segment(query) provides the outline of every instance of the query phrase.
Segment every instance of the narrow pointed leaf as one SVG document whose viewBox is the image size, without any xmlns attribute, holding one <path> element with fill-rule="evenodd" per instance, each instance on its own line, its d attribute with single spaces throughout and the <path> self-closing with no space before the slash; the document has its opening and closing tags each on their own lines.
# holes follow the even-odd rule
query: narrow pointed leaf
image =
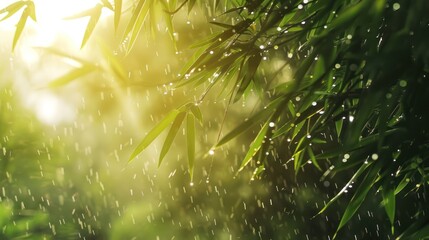
<svg viewBox="0 0 429 240">
<path fill-rule="evenodd" d="M 188 13 L 189 15 L 194 6 L 196 2 L 196 0 L 188 0 Z"/>
<path fill-rule="evenodd" d="M 111 51 L 103 42 L 99 41 L 98 44 L 105 58 L 108 62 L 108 64 L 114 74 L 118 78 L 123 81 L 129 80 L 128 79 L 128 77 L 124 68 L 123 64 L 120 63 L 120 61 L 117 56 L 114 55 Z"/>
<path fill-rule="evenodd" d="M 413 222 L 407 229 L 401 233 L 402 234 L 395 239 L 397 240 L 407 240 L 424 239 L 422 238 L 426 236 L 426 237 L 429 236 L 429 219 L 427 216 Z M 423 234 L 426 230 L 426 235 L 419 237 L 417 236 Z"/>
<path fill-rule="evenodd" d="M 202 114 L 199 107 L 193 104 L 194 105 L 190 106 L 190 109 L 195 118 L 199 121 L 200 124 L 202 124 L 203 120 Z"/>
<path fill-rule="evenodd" d="M 145 2 L 145 0 L 140 0 L 137 5 L 133 12 L 132 16 L 126 27 L 124 34 L 124 38 L 128 37 L 127 36 L 132 30 L 133 29 L 141 10 L 142 9 Z"/>
<path fill-rule="evenodd" d="M 64 18 L 62 19 L 67 20 L 71 20 L 75 19 L 82 18 L 94 15 L 94 13 L 96 10 L 96 8 L 97 6 L 94 7 L 83 11 Z M 100 5 L 102 4 L 98 4 L 96 5 Z"/>
<path fill-rule="evenodd" d="M 318 163 L 317 158 L 315 156 L 313 151 L 311 147 L 308 147 L 307 149 L 309 157 L 310 157 L 311 161 L 314 165 L 315 167 L 321 171 L 322 170 L 319 164 Z"/>
<path fill-rule="evenodd" d="M 410 180 L 408 175 L 406 175 L 399 183 L 396 187 L 394 193 L 396 195 L 400 193 L 408 184 L 410 181 L 408 180 Z"/>
<path fill-rule="evenodd" d="M 262 59 L 262 56 L 258 53 L 253 55 L 249 58 L 247 63 L 247 67 L 243 69 L 241 69 L 241 71 L 245 71 L 244 77 L 240 80 L 239 87 L 234 98 L 234 102 L 238 101 L 241 97 L 251 82 Z"/>
<path fill-rule="evenodd" d="M 150 7 L 153 5 L 153 0 L 140 0 L 137 7 L 134 12 L 132 17 L 126 28 L 125 35 L 126 37 L 130 32 L 131 34 L 127 48 L 127 52 L 129 53 L 135 43 L 147 16 L 149 12 Z"/>
<path fill-rule="evenodd" d="M 171 122 L 173 122 L 176 117 L 180 112 L 177 110 L 173 110 L 162 120 L 153 128 L 148 133 L 139 144 L 130 156 L 129 161 L 131 161 L 139 154 L 144 150 L 154 141 L 156 137 L 158 137 L 165 128 L 169 126 Z"/>
<path fill-rule="evenodd" d="M 82 67 L 71 70 L 70 72 L 63 76 L 53 81 L 48 84 L 48 87 L 53 88 L 62 86 L 67 84 L 74 80 L 84 76 L 96 70 L 97 68 L 93 65 L 83 65 Z"/>
<path fill-rule="evenodd" d="M 28 1 L 28 6 L 27 8 L 29 12 L 29 16 L 34 20 L 32 21 L 37 21 L 36 15 L 34 2 L 30 1 L 29 3 Z"/>
<path fill-rule="evenodd" d="M 115 29 L 117 29 L 121 18 L 122 10 L 122 0 L 114 0 L 114 23 Z"/>
<path fill-rule="evenodd" d="M 101 1 L 103 4 L 103 6 L 113 11 L 114 9 L 111 3 L 107 0 L 101 0 Z"/>
<path fill-rule="evenodd" d="M 27 4 L 25 1 L 19 1 L 14 3 L 13 3 L 6 7 L 0 10 L 0 14 L 7 13 L 9 13 L 4 17 L 0 20 L 1 21 L 2 21 L 12 16 L 24 6 Z"/>
<path fill-rule="evenodd" d="M 258 123 L 263 119 L 265 119 L 268 115 L 272 113 L 277 106 L 282 102 L 283 98 L 279 98 L 273 101 L 272 101 L 270 105 L 269 105 L 264 109 L 254 115 L 250 118 L 246 120 L 226 135 L 217 143 L 215 147 L 218 147 L 224 144 L 248 130 L 252 127 Z"/>
<path fill-rule="evenodd" d="M 186 112 L 180 112 L 176 117 L 172 125 L 164 142 L 160 155 L 158 163 L 158 166 L 160 166 L 163 159 L 167 153 L 170 148 L 175 137 L 186 115 Z"/>
<path fill-rule="evenodd" d="M 93 10 L 92 14 L 89 21 L 82 41 L 81 48 L 83 48 L 86 43 L 91 35 L 101 15 L 102 6 L 101 4 L 97 4 L 97 5 Z"/>
<path fill-rule="evenodd" d="M 249 149 L 246 155 L 242 161 L 240 167 L 238 171 L 239 171 L 243 170 L 245 166 L 249 163 L 253 156 L 258 152 L 261 147 L 266 135 L 268 128 L 268 122 L 266 122 L 257 135 L 249 147 Z"/>
<path fill-rule="evenodd" d="M 354 174 L 347 183 L 340 191 L 335 197 L 331 198 L 329 202 L 319 211 L 317 215 L 321 214 L 322 213 L 333 203 L 339 199 L 348 187 L 353 182 L 371 165 L 373 164 L 369 163 L 367 164 L 362 164 L 361 166 Z"/>
<path fill-rule="evenodd" d="M 373 186 L 377 178 L 378 173 L 382 165 L 378 164 L 372 166 L 365 177 L 362 181 L 352 198 L 349 203 L 345 211 L 342 216 L 341 220 L 337 229 L 337 232 L 350 220 L 359 208 L 365 199 L 369 191 Z"/>
<path fill-rule="evenodd" d="M 383 188 L 382 192 L 383 200 L 384 207 L 389 218 L 392 228 L 392 235 L 394 230 L 393 226 L 395 217 L 395 209 L 396 205 L 395 200 L 395 192 L 393 188 L 388 186 L 389 185 L 384 185 Z"/>
<path fill-rule="evenodd" d="M 193 177 L 193 173 L 195 157 L 195 119 L 193 115 L 188 113 L 187 118 L 187 144 L 188 160 L 188 164 L 191 181 L 192 181 Z"/>
<path fill-rule="evenodd" d="M 336 120 L 335 125 L 336 129 L 337 137 L 340 137 L 342 129 L 343 123 L 343 119 L 341 119 L 337 121 Z"/>
<path fill-rule="evenodd" d="M 18 23 L 17 26 L 14 37 L 13 41 L 12 50 L 12 51 L 14 50 L 17 43 L 24 28 L 29 15 L 29 11 L 28 8 L 24 9 L 24 10 Z"/>
</svg>

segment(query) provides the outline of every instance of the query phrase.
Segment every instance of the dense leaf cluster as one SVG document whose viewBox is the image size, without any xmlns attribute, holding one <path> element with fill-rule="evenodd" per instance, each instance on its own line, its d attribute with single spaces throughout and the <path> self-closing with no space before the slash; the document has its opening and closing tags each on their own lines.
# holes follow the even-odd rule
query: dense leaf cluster
<svg viewBox="0 0 429 240">
<path fill-rule="evenodd" d="M 370 193 L 379 192 L 393 231 L 395 220 L 396 196 L 423 191 L 429 182 L 428 154 L 429 150 L 429 113 L 426 108 L 429 101 L 429 18 L 426 12 L 428 5 L 425 1 L 357 0 L 326 1 L 308 0 L 300 1 L 254 0 L 216 1 L 201 5 L 217 16 L 213 24 L 222 29 L 195 45 L 195 54 L 186 64 L 176 80 L 176 87 L 203 86 L 204 90 L 200 102 L 215 85 L 220 85 L 232 104 L 243 98 L 252 88 L 260 93 L 259 110 L 218 141 L 213 148 L 218 148 L 250 129 L 260 128 L 241 163 L 240 170 L 251 163 L 256 168 L 255 175 L 262 174 L 265 166 L 271 164 L 267 159 L 268 155 L 278 156 L 285 163 L 292 159 L 296 174 L 306 165 L 310 164 L 324 172 L 324 178 L 343 172 L 352 173 L 350 180 L 338 194 L 322 210 L 338 199 L 353 182 L 357 187 L 343 214 L 338 227 L 338 231 L 351 219 Z M 197 101 L 173 111 L 148 133 L 132 154 L 131 159 L 135 157 L 149 145 L 161 132 L 171 125 L 159 158 L 160 164 L 186 117 L 189 169 L 192 176 L 195 153 L 195 118 L 203 122 Z M 141 0 L 135 2 L 130 19 L 124 32 L 124 39 L 128 43 L 127 52 L 131 51 L 148 16 L 156 15 L 154 8 L 161 6 L 168 30 L 174 40 L 173 16 L 187 4 L 189 13 L 197 1 L 163 1 Z M 104 6 L 114 11 L 114 25 L 116 29 L 121 18 L 122 1 L 114 1 L 113 5 L 105 0 L 95 8 L 73 17 L 91 16 L 81 46 L 88 41 Z M 428 218 L 415 208 L 415 223 L 398 238 L 404 239 L 419 239 L 427 236 L 429 231 Z M 20 1 L 0 11 L 11 15 L 25 5 L 27 9 L 18 23 L 13 46 L 22 32 L 27 16 L 37 19 L 33 13 L 34 5 L 31 1 Z M 61 85 L 90 72 L 97 67 L 83 63 L 81 68 L 53 82 L 52 86 Z M 275 59 L 285 63 L 270 80 L 263 75 L 262 65 Z M 118 78 L 127 79 L 120 61 L 111 60 L 109 65 Z M 279 72 L 290 66 L 294 73 L 287 79 Z M 105 55 L 115 59 L 106 49 Z"/>
</svg>

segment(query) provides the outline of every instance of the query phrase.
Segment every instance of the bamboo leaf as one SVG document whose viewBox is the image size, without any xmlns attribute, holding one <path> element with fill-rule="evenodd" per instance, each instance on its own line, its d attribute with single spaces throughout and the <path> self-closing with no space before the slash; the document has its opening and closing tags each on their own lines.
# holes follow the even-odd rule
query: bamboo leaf
<svg viewBox="0 0 429 240">
<path fill-rule="evenodd" d="M 382 165 L 381 165 L 379 160 L 378 164 L 372 166 L 365 177 L 362 181 L 349 203 L 344 213 L 343 214 L 335 235 L 334 234 L 334 239 L 338 232 L 353 216 L 359 208 L 365 199 L 369 191 L 373 186 L 376 181 L 377 177 L 377 176 Z"/>
<path fill-rule="evenodd" d="M 107 0 L 101 0 L 101 1 L 103 4 L 103 6 L 113 11 L 114 9 L 111 3 Z"/>
<path fill-rule="evenodd" d="M 131 34 L 127 48 L 127 52 L 129 53 L 134 45 L 135 43 L 147 16 L 150 8 L 153 4 L 153 0 L 140 0 L 134 12 L 133 13 L 132 17 L 128 24 L 126 28 L 125 35 L 126 37 L 130 32 Z"/>
<path fill-rule="evenodd" d="M 188 113 L 187 118 L 187 142 L 188 160 L 188 164 L 190 175 L 191 181 L 192 183 L 193 177 L 193 173 L 195 157 L 195 119 L 193 115 Z"/>
<path fill-rule="evenodd" d="M 242 161 L 240 167 L 238 171 L 239 171 L 243 170 L 245 166 L 249 163 L 252 158 L 259 150 L 265 138 L 268 128 L 268 122 L 266 122 L 261 129 L 249 147 L 249 149 L 246 155 Z"/>
<path fill-rule="evenodd" d="M 122 0 L 114 0 L 114 22 L 115 30 L 117 30 L 121 18 L 122 10 Z"/>
<path fill-rule="evenodd" d="M 208 22 L 211 24 L 224 28 L 229 29 L 234 27 L 233 25 L 227 24 L 224 23 L 211 21 L 212 22 Z"/>
<path fill-rule="evenodd" d="M 91 65 L 91 63 L 90 62 L 78 57 L 70 55 L 70 54 L 64 52 L 54 48 L 48 47 L 37 47 L 35 48 L 40 49 L 48 52 L 55 55 L 66 58 L 82 65 Z"/>
<path fill-rule="evenodd" d="M 190 14 L 192 10 L 193 7 L 194 9 L 195 2 L 198 0 L 189 0 L 188 5 L 188 14 Z"/>
<path fill-rule="evenodd" d="M 27 6 L 26 10 L 25 8 L 17 25 L 17 27 L 14 36 L 12 48 L 12 52 L 14 50 L 18 40 L 19 40 L 20 35 L 21 35 L 24 28 L 27 20 L 29 16 L 29 11 Z"/>
<path fill-rule="evenodd" d="M 189 15 L 194 6 L 196 2 L 196 0 L 188 0 L 188 13 Z"/>
<path fill-rule="evenodd" d="M 193 103 L 190 107 L 190 109 L 195 118 L 199 121 L 199 122 L 201 125 L 203 121 L 203 117 L 199 107 L 194 104 Z"/>
<path fill-rule="evenodd" d="M 92 10 L 91 14 L 90 19 L 86 28 L 86 30 L 82 41 L 81 48 L 83 48 L 86 43 L 91 35 L 101 15 L 102 10 L 101 12 L 103 6 L 101 4 L 97 4 Z"/>
<path fill-rule="evenodd" d="M 371 164 L 372 166 L 371 162 L 367 164 L 362 164 L 360 167 L 354 174 L 347 183 L 340 191 L 335 197 L 331 198 L 329 202 L 319 211 L 317 215 L 321 214 L 322 213 L 332 204 L 340 198 L 345 191 L 346 190 L 348 189 L 349 185 L 353 183 Z"/>
<path fill-rule="evenodd" d="M 357 18 L 357 16 L 363 13 L 365 13 L 365 10 L 370 6 L 373 1 L 371 0 L 363 0 L 365 1 L 361 1 L 354 5 L 348 8 L 344 11 L 328 25 L 328 30 L 332 30 L 340 28 L 345 25 L 346 25 Z"/>
<path fill-rule="evenodd" d="M 109 66 L 116 77 L 124 81 L 128 80 L 128 77 L 125 70 L 123 66 L 118 59 L 118 57 L 113 54 L 112 54 L 111 50 L 103 43 L 104 42 L 98 41 L 98 44 L 105 58 L 105 60 L 107 60 Z"/>
<path fill-rule="evenodd" d="M 341 119 L 337 121 L 336 120 L 335 125 L 337 136 L 339 138 L 341 134 L 343 123 L 343 119 Z"/>
<path fill-rule="evenodd" d="M 32 1 L 28 1 L 30 2 L 27 2 L 28 7 L 26 8 L 28 9 L 30 18 L 34 19 L 33 20 L 33 21 L 37 21 L 36 15 L 34 2 Z"/>
<path fill-rule="evenodd" d="M 399 194 L 408 184 L 410 180 L 408 175 L 404 176 L 403 178 L 396 187 L 395 191 L 394 192 L 395 195 Z"/>
<path fill-rule="evenodd" d="M 392 235 L 394 232 L 394 224 L 396 203 L 395 202 L 395 189 L 387 184 L 385 184 L 382 189 L 383 203 L 385 209 L 390 221 L 392 229 Z"/>
<path fill-rule="evenodd" d="M 276 107 L 284 100 L 282 97 L 279 98 L 273 101 L 265 108 L 248 119 L 244 121 L 238 126 L 222 138 L 214 147 L 218 147 L 224 144 L 243 133 L 252 127 L 273 112 Z"/>
<path fill-rule="evenodd" d="M 428 217 L 424 217 L 420 219 L 417 219 L 419 220 L 413 222 L 406 230 L 401 233 L 402 234 L 395 239 L 397 240 L 405 240 L 426 239 L 427 236 L 429 236 L 429 219 Z"/>
<path fill-rule="evenodd" d="M 23 7 L 28 3 L 25 1 L 19 1 L 14 3 L 13 3 L 4 8 L 0 10 L 0 14 L 7 13 L 7 15 L 0 20 L 1 21 L 5 20 L 10 17 L 12 16 Z"/>
<path fill-rule="evenodd" d="M 131 155 L 129 159 L 129 163 L 131 161 L 139 154 L 144 150 L 154 141 L 156 137 L 158 137 L 161 133 L 176 117 L 180 112 L 177 110 L 173 110 L 162 120 L 153 128 L 149 131 L 149 132 L 143 139 L 136 148 Z"/>
<path fill-rule="evenodd" d="M 314 165 L 315 167 L 321 171 L 322 171 L 322 170 L 319 164 L 318 163 L 317 158 L 315 156 L 313 151 L 311 147 L 308 147 L 307 150 L 309 156 L 311 161 Z"/>
<path fill-rule="evenodd" d="M 186 112 L 180 112 L 176 117 L 172 124 L 172 125 L 164 142 L 160 155 L 158 163 L 158 167 L 160 166 L 163 159 L 167 153 L 170 148 L 175 137 L 186 115 Z"/>
<path fill-rule="evenodd" d="M 51 81 L 48 85 L 48 87 L 53 88 L 62 86 L 67 84 L 74 80 L 84 76 L 96 70 L 97 68 L 96 66 L 92 65 L 83 65 L 82 67 L 74 69 L 69 72 L 65 75 L 56 79 L 57 80 Z"/>
<path fill-rule="evenodd" d="M 241 72 L 245 71 L 244 76 L 241 80 L 241 82 L 239 78 L 238 81 L 240 81 L 239 85 L 238 89 L 234 98 L 234 102 L 238 101 L 241 97 L 249 85 L 255 74 L 262 59 L 262 56 L 258 53 L 256 53 L 249 58 L 247 62 L 247 67 L 240 70 L 240 72 Z"/>
</svg>

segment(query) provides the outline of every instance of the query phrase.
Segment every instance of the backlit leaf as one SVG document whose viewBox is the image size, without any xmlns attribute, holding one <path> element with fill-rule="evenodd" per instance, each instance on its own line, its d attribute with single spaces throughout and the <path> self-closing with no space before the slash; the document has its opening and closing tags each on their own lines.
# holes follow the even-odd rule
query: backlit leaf
<svg viewBox="0 0 429 240">
<path fill-rule="evenodd" d="M 12 51 L 14 50 L 18 40 L 19 40 L 20 37 L 25 26 L 27 20 L 29 16 L 29 11 L 28 6 L 23 12 L 19 21 L 17 25 L 13 41 L 12 50 Z"/>
<path fill-rule="evenodd" d="M 249 149 L 246 155 L 242 161 L 240 167 L 238 171 L 239 171 L 243 170 L 245 166 L 249 163 L 252 158 L 258 151 L 260 149 L 263 142 L 265 138 L 268 128 L 268 122 L 266 122 L 261 129 L 249 147 Z"/>
<path fill-rule="evenodd" d="M 373 165 L 369 170 L 367 174 L 363 180 L 361 182 L 355 193 L 349 203 L 344 213 L 343 214 L 340 222 L 337 229 L 337 232 L 350 220 L 359 208 L 365 199 L 369 191 L 373 186 L 377 178 L 379 171 L 382 166 L 380 161 L 378 161 L 377 164 Z"/>
<path fill-rule="evenodd" d="M 176 117 L 172 124 L 172 125 L 164 142 L 160 155 L 158 163 L 158 166 L 160 166 L 163 159 L 167 153 L 170 148 L 175 137 L 186 115 L 186 112 L 180 112 Z"/>
<path fill-rule="evenodd" d="M 193 115 L 188 113 L 187 118 L 187 144 L 188 160 L 188 164 L 191 181 L 193 180 L 193 173 L 195 157 L 195 119 Z"/>
<path fill-rule="evenodd" d="M 2 21 L 12 16 L 23 7 L 28 3 L 25 1 L 19 1 L 14 3 L 13 3 L 6 7 L 0 10 L 0 14 L 7 13 L 7 15 L 0 20 L 1 21 Z"/>
<path fill-rule="evenodd" d="M 170 125 L 170 123 L 174 121 L 176 117 L 180 112 L 177 110 L 173 110 L 153 128 L 148 133 L 139 144 L 130 156 L 129 161 L 131 161 L 139 154 L 149 146 L 155 139 L 155 138 L 159 136 L 164 129 Z"/>
<path fill-rule="evenodd" d="M 383 203 L 385 209 L 390 221 L 392 228 L 392 235 L 394 231 L 394 229 L 393 227 L 395 216 L 396 202 L 395 195 L 394 191 L 395 192 L 393 187 L 387 184 L 385 184 L 382 189 Z"/>
<path fill-rule="evenodd" d="M 203 117 L 199 107 L 194 104 L 193 103 L 191 107 L 190 105 L 190 109 L 192 113 L 199 122 L 201 125 L 203 121 Z"/>
<path fill-rule="evenodd" d="M 93 10 L 91 13 L 90 19 L 86 28 L 84 36 L 82 41 L 81 48 L 83 48 L 86 43 L 91 35 L 101 15 L 102 10 L 101 12 L 103 6 L 101 4 L 97 4 L 93 9 Z"/>
<path fill-rule="evenodd" d="M 74 80 L 84 76 L 96 70 L 97 68 L 96 66 L 92 65 L 83 65 L 82 67 L 74 69 L 69 72 L 65 75 L 52 81 L 48 84 L 48 87 L 54 88 L 55 87 L 59 87 L 67 84 Z"/>
<path fill-rule="evenodd" d="M 215 147 L 218 147 L 224 144 L 248 130 L 255 125 L 259 123 L 263 119 L 265 119 L 268 115 L 272 113 L 277 106 L 284 100 L 283 98 L 279 98 L 275 100 L 274 100 L 265 108 L 248 119 L 244 121 L 238 126 L 226 135 L 217 143 Z"/>
<path fill-rule="evenodd" d="M 116 30 L 118 28 L 121 17 L 122 11 L 122 0 L 114 0 L 114 25 Z"/>
<path fill-rule="evenodd" d="M 127 48 L 127 52 L 129 53 L 135 43 L 147 16 L 149 12 L 150 7 L 153 5 L 153 0 L 140 0 L 136 8 L 133 13 L 132 17 L 127 26 L 125 32 L 125 38 L 130 32 L 131 34 L 128 44 Z"/>
</svg>

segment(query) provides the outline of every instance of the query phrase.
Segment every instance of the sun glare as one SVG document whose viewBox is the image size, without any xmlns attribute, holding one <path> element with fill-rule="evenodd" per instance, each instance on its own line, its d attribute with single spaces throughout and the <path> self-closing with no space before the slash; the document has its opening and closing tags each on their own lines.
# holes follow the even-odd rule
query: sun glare
<svg viewBox="0 0 429 240">
<path fill-rule="evenodd" d="M 65 37 L 71 44 L 79 46 L 89 18 L 84 18 L 69 20 L 65 20 L 64 18 L 74 15 L 90 8 L 94 7 L 97 1 L 93 0 L 34 0 L 36 7 L 37 21 L 35 34 L 34 44 L 45 46 L 51 45 L 59 37 Z"/>
<path fill-rule="evenodd" d="M 64 19 L 84 11 L 93 7 L 99 2 L 95 0 L 33 0 L 36 8 L 37 23 L 34 23 L 30 20 L 27 21 L 22 38 L 18 42 L 29 42 L 34 46 L 50 46 L 61 37 L 61 40 L 66 38 L 68 43 L 79 47 L 87 24 L 89 19 L 86 17 L 69 20 Z M 15 31 L 15 27 L 21 15 L 21 9 L 11 17 L 1 22 L 1 28 L 12 33 Z M 17 0 L 8 0 L 6 1 L 1 1 L 0 9 L 2 9 L 13 3 L 17 2 Z M 7 14 L 3 13 L 0 17 L 3 17 Z"/>
</svg>

